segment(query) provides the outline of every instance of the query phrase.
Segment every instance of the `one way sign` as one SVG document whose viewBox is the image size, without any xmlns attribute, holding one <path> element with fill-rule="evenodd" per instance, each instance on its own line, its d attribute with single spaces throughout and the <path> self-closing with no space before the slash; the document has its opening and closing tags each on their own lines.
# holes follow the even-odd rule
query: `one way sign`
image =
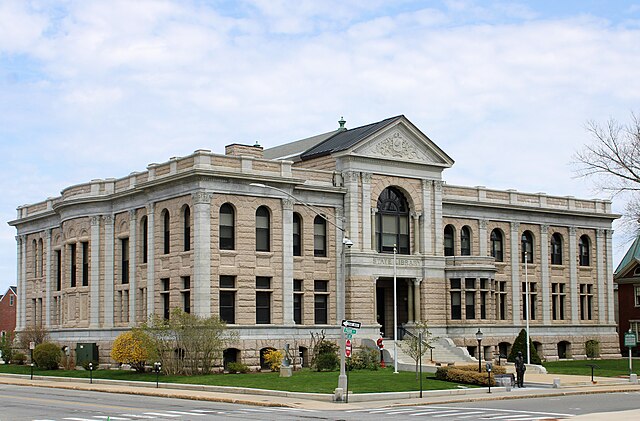
<svg viewBox="0 0 640 421">
<path fill-rule="evenodd" d="M 345 327 L 358 329 L 361 327 L 361 323 L 356 321 L 344 320 L 342 320 L 342 326 Z"/>
</svg>

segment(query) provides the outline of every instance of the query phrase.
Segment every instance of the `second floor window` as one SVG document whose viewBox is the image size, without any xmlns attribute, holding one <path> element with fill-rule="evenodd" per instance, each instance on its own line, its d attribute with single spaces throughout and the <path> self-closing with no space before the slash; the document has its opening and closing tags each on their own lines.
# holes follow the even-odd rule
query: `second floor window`
<svg viewBox="0 0 640 421">
<path fill-rule="evenodd" d="M 410 235 L 409 226 L 409 208 L 406 200 L 402 193 L 397 189 L 392 187 L 387 187 L 380 195 L 377 202 L 376 227 L 376 235 L 377 251 L 385 253 L 393 253 L 394 249 L 394 245 L 396 245 L 398 254 L 410 254 L 409 235 Z"/>
<path fill-rule="evenodd" d="M 320 216 L 316 216 L 314 220 L 314 256 L 319 257 L 327 257 L 326 244 L 326 220 Z"/>
<path fill-rule="evenodd" d="M 590 238 L 586 235 L 582 235 L 579 240 L 579 266 L 590 266 Z"/>
<path fill-rule="evenodd" d="M 270 251 L 270 221 L 269 210 L 264 206 L 262 206 L 257 209 L 256 214 L 256 251 L 261 251 L 266 252 Z"/>
<path fill-rule="evenodd" d="M 461 255 L 464 256 L 470 256 L 471 254 L 471 231 L 469 227 L 468 226 L 464 226 L 461 230 L 461 239 L 460 237 L 461 245 Z"/>
<path fill-rule="evenodd" d="M 526 231 L 522 234 L 521 241 L 521 250 L 522 254 L 521 258 L 523 263 L 525 262 L 525 254 L 526 256 L 526 263 L 533 263 L 533 237 L 530 231 Z"/>
<path fill-rule="evenodd" d="M 148 261 L 148 221 L 147 216 L 144 216 L 141 221 L 142 235 L 142 263 L 147 263 Z"/>
<path fill-rule="evenodd" d="M 70 276 L 70 286 L 72 287 L 76 287 L 77 277 L 77 253 L 76 244 L 71 244 L 70 247 L 70 267 L 71 271 Z"/>
<path fill-rule="evenodd" d="M 190 207 L 186 206 L 183 213 L 183 251 L 190 251 L 191 228 L 190 213 Z"/>
<path fill-rule="evenodd" d="M 447 225 L 444 230 L 444 256 L 453 256 L 455 248 L 454 239 L 454 229 L 452 225 Z"/>
<path fill-rule="evenodd" d="M 124 237 L 121 241 L 121 280 L 122 284 L 129 284 L 129 239 Z"/>
<path fill-rule="evenodd" d="M 163 216 L 163 230 L 164 234 L 163 238 L 164 242 L 163 247 L 164 254 L 169 254 L 170 252 L 170 215 L 169 213 L 166 209 Z"/>
<path fill-rule="evenodd" d="M 562 265 L 562 236 L 558 233 L 554 233 L 551 238 L 551 244 L 550 242 L 551 250 L 551 264 L 558 265 Z"/>
<path fill-rule="evenodd" d="M 302 256 L 302 243 L 301 226 L 302 228 L 301 218 L 298 213 L 294 213 L 293 216 L 293 256 Z"/>
<path fill-rule="evenodd" d="M 502 232 L 498 229 L 494 229 L 491 233 L 490 239 L 491 243 L 491 256 L 495 258 L 495 261 L 499 262 L 503 262 L 503 239 Z"/>
<path fill-rule="evenodd" d="M 235 234 L 234 223 L 235 225 L 234 208 L 230 204 L 226 203 L 221 206 L 220 209 L 219 243 L 220 250 L 235 250 Z"/>
</svg>

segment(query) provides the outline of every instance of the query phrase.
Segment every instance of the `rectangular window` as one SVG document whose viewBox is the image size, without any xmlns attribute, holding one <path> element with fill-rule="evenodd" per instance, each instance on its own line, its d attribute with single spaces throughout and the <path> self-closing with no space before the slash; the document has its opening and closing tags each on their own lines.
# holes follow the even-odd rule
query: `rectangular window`
<svg viewBox="0 0 640 421">
<path fill-rule="evenodd" d="M 565 283 L 552 283 L 552 320 L 564 320 L 565 316 L 564 314 L 565 302 Z"/>
<path fill-rule="evenodd" d="M 475 319 L 476 295 L 475 287 L 476 287 L 476 278 L 465 278 L 465 319 Z"/>
<path fill-rule="evenodd" d="M 219 312 L 221 320 L 228 324 L 236 324 L 235 317 L 236 285 L 236 280 L 235 276 L 221 275 L 219 279 L 220 286 L 219 299 Z"/>
<path fill-rule="evenodd" d="M 76 287 L 77 278 L 76 249 L 76 244 L 71 244 L 70 247 L 70 271 L 71 269 L 70 278 L 70 286 L 72 287 Z"/>
<path fill-rule="evenodd" d="M 262 291 L 256 291 L 256 324 L 271 324 L 271 291 L 263 291 L 271 288 L 271 277 L 256 277 L 256 289 Z"/>
<path fill-rule="evenodd" d="M 55 250 L 56 262 L 56 269 L 55 267 L 56 275 L 56 291 L 60 291 L 61 290 L 62 278 L 62 255 L 61 250 Z"/>
<path fill-rule="evenodd" d="M 314 324 L 328 324 L 328 281 L 314 280 Z"/>
<path fill-rule="evenodd" d="M 580 316 L 581 320 L 592 320 L 593 293 L 593 284 L 580 284 L 579 288 L 580 298 Z"/>
<path fill-rule="evenodd" d="M 121 241 L 121 278 L 122 284 L 129 284 L 129 239 L 124 237 Z"/>
<path fill-rule="evenodd" d="M 89 260 L 88 251 L 89 247 L 87 242 L 82 242 L 82 286 L 88 286 L 89 282 Z"/>
<path fill-rule="evenodd" d="M 14 305 L 14 296 L 12 295 L 10 295 L 10 298 L 9 305 L 12 306 Z"/>
<path fill-rule="evenodd" d="M 635 301 L 635 305 L 636 307 L 640 307 L 640 286 L 635 286 L 634 289 Z"/>
<path fill-rule="evenodd" d="M 190 276 L 183 276 L 182 278 L 181 276 L 182 282 L 182 288 L 181 292 L 183 305 L 183 311 L 186 313 L 190 313 L 190 301 L 191 303 L 190 294 Z"/>
<path fill-rule="evenodd" d="M 303 281 L 299 279 L 293 279 L 293 285 L 294 297 L 293 295 L 294 303 L 293 301 L 294 309 L 294 313 L 293 315 L 295 324 L 303 324 L 303 290 L 302 285 L 303 287 Z"/>
<path fill-rule="evenodd" d="M 163 306 L 162 311 L 163 309 L 163 318 L 168 321 L 170 317 L 170 278 L 162 278 L 161 280 L 162 290 L 161 294 Z"/>
<path fill-rule="evenodd" d="M 500 320 L 506 320 L 507 316 L 507 309 L 506 305 L 507 297 L 507 281 L 497 281 L 496 302 L 496 318 Z"/>
<path fill-rule="evenodd" d="M 537 311 L 537 301 L 536 282 L 529 282 L 529 320 L 535 320 Z M 526 313 L 527 309 L 526 304 L 526 284 L 524 281 L 522 284 L 522 319 L 525 320 L 528 318 Z"/>
<path fill-rule="evenodd" d="M 450 283 L 451 307 L 451 320 L 461 320 L 461 279 L 450 279 Z"/>
</svg>

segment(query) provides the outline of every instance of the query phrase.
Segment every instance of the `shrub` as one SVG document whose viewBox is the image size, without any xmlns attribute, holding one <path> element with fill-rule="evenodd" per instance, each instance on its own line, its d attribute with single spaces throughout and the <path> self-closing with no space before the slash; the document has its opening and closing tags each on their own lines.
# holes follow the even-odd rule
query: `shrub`
<svg viewBox="0 0 640 421">
<path fill-rule="evenodd" d="M 13 353 L 12 342 L 13 344 L 13 333 L 9 332 L 7 335 L 3 336 L 0 340 L 0 350 L 2 354 L 2 358 L 6 364 L 11 361 Z"/>
<path fill-rule="evenodd" d="M 114 341 L 110 355 L 112 359 L 120 363 L 128 364 L 138 372 L 145 372 L 145 361 L 151 361 L 156 355 L 154 344 L 150 337 L 143 331 L 139 329 L 132 329 L 131 331 L 120 334 Z"/>
<path fill-rule="evenodd" d="M 599 358 L 600 356 L 600 345 L 598 340 L 592 339 L 585 342 L 585 352 L 588 358 Z"/>
<path fill-rule="evenodd" d="M 58 345 L 50 342 L 45 342 L 36 346 L 33 352 L 33 359 L 37 367 L 46 370 L 54 370 L 59 368 L 60 363 L 62 356 L 62 352 Z"/>
<path fill-rule="evenodd" d="M 248 366 L 242 363 L 234 362 L 229 362 L 227 365 L 227 371 L 230 373 L 239 373 L 244 374 L 249 372 L 250 371 Z"/>
<path fill-rule="evenodd" d="M 321 340 L 315 347 L 314 352 L 315 360 L 313 365 L 317 371 L 332 371 L 337 369 L 339 365 L 338 347 L 335 343 L 325 340 Z"/>
<path fill-rule="evenodd" d="M 378 370 L 380 364 L 379 362 L 380 354 L 378 350 L 365 348 L 357 351 L 351 357 L 346 360 L 346 364 L 347 370 Z"/>
<path fill-rule="evenodd" d="M 481 385 L 487 386 L 489 377 L 484 366 L 482 368 L 482 372 L 478 372 L 478 367 L 474 365 L 468 366 L 439 367 L 436 372 L 436 379 L 459 383 Z M 493 366 L 492 370 L 491 383 L 492 386 L 496 384 L 494 374 L 506 374 L 506 368 L 501 366 Z"/>
<path fill-rule="evenodd" d="M 23 365 L 25 362 L 27 358 L 26 355 L 20 352 L 14 352 L 12 356 L 11 363 L 14 364 L 19 365 Z"/>
<path fill-rule="evenodd" d="M 270 369 L 274 372 L 279 370 L 282 363 L 283 355 L 280 351 L 273 349 L 269 349 L 265 351 L 263 357 L 265 362 L 269 365 Z"/>
<path fill-rule="evenodd" d="M 514 342 L 510 353 L 507 359 L 510 362 L 514 362 L 519 352 L 521 351 L 526 363 L 526 330 L 522 329 L 517 337 Z M 542 364 L 541 360 L 530 338 L 530 364 Z"/>
</svg>

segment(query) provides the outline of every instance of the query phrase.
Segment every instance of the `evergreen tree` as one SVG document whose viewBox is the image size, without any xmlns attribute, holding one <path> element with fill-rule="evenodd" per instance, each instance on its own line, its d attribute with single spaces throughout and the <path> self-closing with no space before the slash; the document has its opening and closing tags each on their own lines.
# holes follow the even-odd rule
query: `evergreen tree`
<svg viewBox="0 0 640 421">
<path fill-rule="evenodd" d="M 510 362 L 515 362 L 518 352 L 522 352 L 523 357 L 526 363 L 527 354 L 526 345 L 526 330 L 522 329 L 517 337 L 514 342 L 507 360 Z M 530 364 L 541 364 L 541 360 L 530 338 Z"/>
</svg>

